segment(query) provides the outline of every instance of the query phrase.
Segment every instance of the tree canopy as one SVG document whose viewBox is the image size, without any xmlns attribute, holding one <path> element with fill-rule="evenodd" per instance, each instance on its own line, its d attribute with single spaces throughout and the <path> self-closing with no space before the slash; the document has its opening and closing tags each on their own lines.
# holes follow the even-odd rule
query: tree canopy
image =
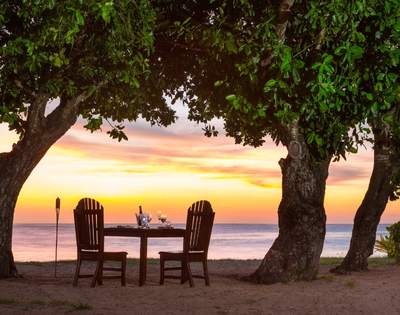
<svg viewBox="0 0 400 315">
<path fill-rule="evenodd" d="M 119 140 L 126 139 L 122 122 L 126 120 L 134 121 L 141 116 L 152 124 L 168 125 L 175 120 L 174 112 L 165 101 L 166 82 L 155 72 L 150 72 L 149 59 L 153 51 L 154 41 L 155 12 L 149 1 L 143 0 L 47 0 L 23 1 L 0 1 L 0 123 L 5 123 L 19 135 L 19 140 L 12 147 L 11 151 L 0 153 L 0 278 L 12 276 L 17 273 L 12 252 L 12 230 L 15 205 L 23 184 L 50 147 L 73 126 L 80 114 L 86 121 L 86 128 L 92 131 L 99 129 L 105 119 L 111 125 L 110 136 Z M 59 100 L 58 106 L 49 113 L 46 109 L 50 100 Z"/>
<path fill-rule="evenodd" d="M 324 206 L 325 187 L 330 161 L 357 152 L 358 146 L 370 141 L 372 126 L 375 134 L 377 125 L 388 125 L 394 140 L 398 123 L 399 27 L 399 2 L 395 0 L 375 1 L 320 1 L 314 0 L 250 1 L 211 0 L 207 1 L 183 1 L 169 8 L 178 18 L 173 24 L 156 33 L 156 52 L 158 64 L 167 64 L 162 73 L 177 87 L 170 95 L 181 100 L 189 106 L 191 119 L 208 124 L 214 117 L 223 118 L 225 132 L 239 143 L 255 146 L 263 145 L 266 135 L 288 147 L 288 156 L 279 161 L 282 171 L 282 199 L 278 208 L 279 234 L 256 271 L 247 279 L 264 283 L 315 279 L 324 242 L 326 227 L 326 216 Z M 218 134 L 213 125 L 208 125 L 205 130 L 208 136 Z M 393 176 L 393 188 L 398 179 Z M 391 151 L 398 146 L 390 144 Z"/>
<path fill-rule="evenodd" d="M 346 152 L 356 152 L 357 148 L 369 135 L 364 121 L 373 115 L 384 115 L 386 120 L 396 121 L 390 112 L 398 101 L 399 93 L 399 2 L 395 0 L 377 1 L 348 1 L 285 1 L 291 5 L 289 12 L 284 10 L 280 1 L 210 1 L 207 6 L 203 2 L 189 1 L 192 9 L 168 30 L 158 35 L 156 45 L 174 42 L 161 55 L 164 63 L 173 64 L 169 76 L 175 80 L 181 80 L 181 89 L 174 94 L 190 106 L 190 118 L 200 122 L 207 122 L 216 117 L 224 118 L 226 134 L 235 138 L 237 142 L 257 146 L 262 144 L 266 135 L 270 135 L 278 143 L 288 144 L 288 127 L 296 121 L 313 156 L 319 159 L 332 155 L 344 157 Z M 207 131 L 210 136 L 214 131 L 210 126 Z"/>
<path fill-rule="evenodd" d="M 100 128 L 103 118 L 109 120 L 113 127 L 109 135 L 120 140 L 126 137 L 122 131 L 123 127 L 121 123 L 124 119 L 136 120 L 140 115 L 150 122 L 166 125 L 174 120 L 174 114 L 163 99 L 163 83 L 156 75 L 149 72 L 149 57 L 153 51 L 155 14 L 149 2 L 144 0 L 92 1 L 70 0 L 60 1 L 47 0 L 31 1 L 11 1 L 0 3 L 0 123 L 6 123 L 22 137 L 28 128 L 27 119 L 35 110 L 39 112 L 38 97 L 47 100 L 59 98 L 61 107 L 70 99 L 81 96 L 86 100 L 80 103 L 78 113 L 88 120 L 85 127 L 93 131 Z M 43 105 L 39 111 L 44 112 Z"/>
</svg>

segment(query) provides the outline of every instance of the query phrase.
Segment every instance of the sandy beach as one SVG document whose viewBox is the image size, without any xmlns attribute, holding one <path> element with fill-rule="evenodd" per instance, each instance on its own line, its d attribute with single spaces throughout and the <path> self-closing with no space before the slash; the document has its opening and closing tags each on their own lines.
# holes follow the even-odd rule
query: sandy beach
<svg viewBox="0 0 400 315">
<path fill-rule="evenodd" d="M 23 277 L 18 279 L 0 280 L 0 314 L 55 314 L 74 313 L 99 314 L 273 314 L 400 314 L 400 266 L 389 263 L 383 259 L 374 259 L 369 272 L 357 273 L 346 276 L 336 276 L 329 273 L 330 268 L 336 259 L 323 259 L 318 281 L 268 285 L 257 285 L 239 280 L 241 276 L 249 273 L 257 267 L 259 260 L 220 260 L 210 261 L 211 287 L 206 287 L 202 279 L 195 279 L 195 288 L 190 288 L 188 284 L 181 285 L 175 280 L 168 280 L 164 286 L 158 285 L 158 260 L 150 260 L 148 266 L 148 280 L 144 287 L 138 287 L 138 271 L 137 260 L 129 260 L 127 286 L 122 288 L 118 280 L 105 280 L 104 285 L 91 289 L 89 279 L 81 279 L 77 288 L 72 288 L 72 278 L 74 267 L 74 261 L 63 262 L 58 265 L 58 277 L 54 279 L 54 265 L 50 263 L 18 263 L 19 270 Z M 92 266 L 86 265 L 87 271 Z"/>
</svg>

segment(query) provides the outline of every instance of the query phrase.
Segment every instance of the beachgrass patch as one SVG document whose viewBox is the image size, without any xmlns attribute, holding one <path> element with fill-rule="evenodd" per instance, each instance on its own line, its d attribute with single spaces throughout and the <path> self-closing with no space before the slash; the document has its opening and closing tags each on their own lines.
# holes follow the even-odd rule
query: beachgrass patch
<svg viewBox="0 0 400 315">
<path fill-rule="evenodd" d="M 48 304 L 49 306 L 58 307 L 65 307 L 69 308 L 69 312 L 78 311 L 92 310 L 93 308 L 92 306 L 86 303 L 78 302 L 72 302 L 65 300 L 51 300 Z"/>
<path fill-rule="evenodd" d="M 321 280 L 327 281 L 329 282 L 333 282 L 335 280 L 335 276 L 330 274 L 325 274 L 327 275 L 322 275 L 318 278 Z"/>
<path fill-rule="evenodd" d="M 388 265 L 393 265 L 396 263 L 394 258 L 384 257 L 373 257 L 368 259 L 368 263 L 370 267 L 376 267 Z"/>
<path fill-rule="evenodd" d="M 71 303 L 71 306 L 74 311 L 79 311 L 92 310 L 93 308 L 92 306 L 86 303 L 81 303 L 82 302 L 75 304 L 76 303 Z"/>
<path fill-rule="evenodd" d="M 356 286 L 356 281 L 352 280 L 348 280 L 345 282 L 345 286 L 349 288 L 355 288 Z"/>
<path fill-rule="evenodd" d="M 395 259 L 386 257 L 373 257 L 368 259 L 368 265 L 372 267 L 376 267 L 395 264 Z M 320 265 L 327 266 L 338 265 L 343 261 L 343 257 L 321 257 L 320 260 Z"/>
<path fill-rule="evenodd" d="M 17 301 L 15 299 L 5 298 L 0 298 L 0 305 L 10 305 L 17 304 Z"/>
<path fill-rule="evenodd" d="M 67 312 L 82 311 L 93 310 L 92 306 L 86 303 L 80 302 L 72 302 L 65 300 L 54 300 L 46 301 L 38 299 L 29 301 L 30 302 L 24 302 L 18 301 L 14 299 L 4 298 L 0 298 L 0 305 L 18 305 L 26 307 L 26 310 L 28 310 L 32 307 L 39 306 L 46 307 L 55 307 L 55 308 L 59 307 L 66 308 Z"/>
</svg>

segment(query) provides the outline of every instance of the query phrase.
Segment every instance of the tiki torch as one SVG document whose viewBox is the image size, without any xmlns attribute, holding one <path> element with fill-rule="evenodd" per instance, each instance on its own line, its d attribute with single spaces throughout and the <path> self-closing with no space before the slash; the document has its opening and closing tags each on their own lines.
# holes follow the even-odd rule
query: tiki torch
<svg viewBox="0 0 400 315">
<path fill-rule="evenodd" d="M 56 204 L 55 208 L 56 212 L 56 235 L 55 252 L 55 277 L 57 277 L 57 260 L 58 242 L 58 225 L 59 221 L 60 207 L 60 199 L 58 196 L 56 199 Z"/>
</svg>

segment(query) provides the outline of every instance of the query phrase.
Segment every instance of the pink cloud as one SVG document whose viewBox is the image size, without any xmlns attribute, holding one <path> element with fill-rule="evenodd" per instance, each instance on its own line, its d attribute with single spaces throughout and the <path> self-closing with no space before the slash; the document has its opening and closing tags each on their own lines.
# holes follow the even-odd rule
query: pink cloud
<svg viewBox="0 0 400 315">
<path fill-rule="evenodd" d="M 130 141 L 123 143 L 119 143 L 105 137 L 107 135 L 94 135 L 93 140 L 83 133 L 81 125 L 74 128 L 74 132 L 70 132 L 57 143 L 57 147 L 78 151 L 90 158 L 97 159 L 110 159 L 120 161 L 129 165 L 121 166 L 120 173 L 145 173 L 152 172 L 151 166 L 163 167 L 170 169 L 208 174 L 214 179 L 240 179 L 258 187 L 269 188 L 276 187 L 276 183 L 281 181 L 281 172 L 277 161 L 273 163 L 274 167 L 267 168 L 249 165 L 251 162 L 234 163 L 236 159 L 246 159 L 248 153 L 252 150 L 260 150 L 265 152 L 265 161 L 268 162 L 268 151 L 276 147 L 270 140 L 264 147 L 255 149 L 234 144 L 232 139 L 222 136 L 217 138 L 207 139 L 199 132 L 179 135 L 164 128 L 152 128 L 146 127 L 131 128 L 127 131 Z M 332 163 L 328 180 L 328 185 L 336 185 L 350 181 L 362 179 L 368 179 L 370 172 L 370 162 L 366 154 L 352 156 L 352 162 L 342 161 L 338 163 Z M 100 169 L 96 170 L 91 169 L 90 172 L 115 172 L 115 170 Z M 210 165 L 209 159 L 215 160 L 216 165 Z M 232 165 L 223 165 L 228 160 Z M 220 159 L 222 164 L 217 164 Z M 262 160 L 258 157 L 261 165 Z"/>
</svg>

